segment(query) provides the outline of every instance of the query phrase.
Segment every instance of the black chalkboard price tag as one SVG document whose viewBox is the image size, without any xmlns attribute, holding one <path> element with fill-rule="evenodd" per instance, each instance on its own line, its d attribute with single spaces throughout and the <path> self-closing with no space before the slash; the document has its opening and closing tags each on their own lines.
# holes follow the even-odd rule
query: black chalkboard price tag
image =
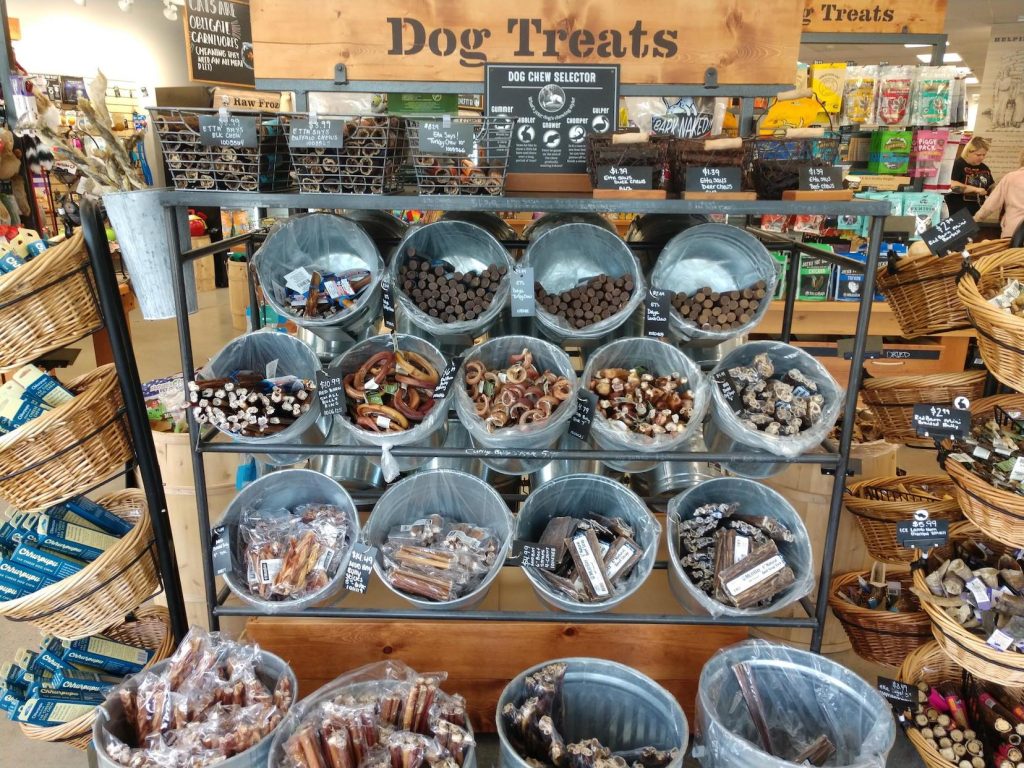
<svg viewBox="0 0 1024 768">
<path fill-rule="evenodd" d="M 729 375 L 727 371 L 720 371 L 714 374 L 714 382 L 720 393 L 730 407 L 737 413 L 743 409 L 743 405 L 740 385 Z"/>
<path fill-rule="evenodd" d="M 553 570 L 557 567 L 557 548 L 519 540 L 513 540 L 508 560 L 512 564 L 521 567 L 530 567 Z"/>
<path fill-rule="evenodd" d="M 943 545 L 947 542 L 949 533 L 949 520 L 927 518 L 898 522 L 896 531 L 898 545 L 905 548 L 927 549 Z"/>
<path fill-rule="evenodd" d="M 598 165 L 597 188 L 625 191 L 653 189 L 653 179 L 654 169 L 650 166 L 640 166 L 634 167 L 619 165 Z"/>
<path fill-rule="evenodd" d="M 511 276 L 510 297 L 511 313 L 512 317 L 531 317 L 536 315 L 534 277 L 533 267 L 517 267 Z"/>
<path fill-rule="evenodd" d="M 875 359 L 883 357 L 884 353 L 884 341 L 882 336 L 868 336 L 865 338 L 864 353 L 864 359 Z M 837 354 L 845 360 L 852 360 L 855 338 L 842 338 L 837 340 Z"/>
<path fill-rule="evenodd" d="M 462 362 L 462 356 L 454 356 L 446 365 L 439 378 L 438 383 L 435 387 L 432 396 L 432 400 L 439 401 L 445 399 L 448 395 L 455 377 L 461 366 Z"/>
<path fill-rule="evenodd" d="M 979 227 L 968 209 L 962 209 L 950 217 L 941 221 L 936 225 L 922 232 L 921 237 L 932 253 L 940 257 L 945 256 L 950 252 L 960 252 L 966 247 L 971 236 L 978 232 Z"/>
<path fill-rule="evenodd" d="M 381 279 L 381 296 L 383 321 L 386 328 L 393 331 L 396 327 L 396 322 L 395 301 L 394 294 L 390 279 L 386 274 Z"/>
<path fill-rule="evenodd" d="M 253 148 L 258 146 L 256 118 L 252 117 L 214 114 L 214 115 L 199 115 L 200 142 L 203 146 L 227 148 Z"/>
<path fill-rule="evenodd" d="M 589 436 L 597 406 L 598 400 L 597 394 L 581 387 L 577 394 L 577 406 L 575 414 L 570 418 L 568 431 L 570 435 L 582 441 L 586 441 Z"/>
<path fill-rule="evenodd" d="M 213 528 L 211 533 L 212 539 L 212 544 L 211 559 L 215 574 L 220 575 L 228 572 L 232 570 L 233 566 L 230 537 L 226 525 L 220 525 Z"/>
<path fill-rule="evenodd" d="M 969 434 L 971 425 L 971 413 L 965 410 L 961 410 L 952 405 L 930 404 L 918 404 L 913 407 L 912 422 L 919 436 L 935 438 L 954 437 L 965 437 Z"/>
<path fill-rule="evenodd" d="M 366 592 L 368 588 L 376 555 L 376 548 L 357 541 L 354 546 L 344 574 L 344 585 L 346 590 L 362 594 Z"/>
<path fill-rule="evenodd" d="M 917 687 L 901 681 L 885 677 L 879 675 L 877 686 L 880 693 L 894 708 L 900 711 L 912 707 L 918 700 L 918 691 Z"/>
<path fill-rule="evenodd" d="M 436 155 L 468 155 L 473 151 L 474 139 L 473 127 L 470 123 L 456 122 L 428 121 L 420 124 L 418 132 L 419 154 Z"/>
<path fill-rule="evenodd" d="M 290 121 L 289 130 L 289 146 L 298 149 L 313 149 L 344 148 L 344 121 L 322 118 L 313 120 L 309 118 L 294 118 Z"/>
<path fill-rule="evenodd" d="M 735 166 L 691 166 L 686 169 L 685 186 L 685 192 L 708 193 L 719 193 L 738 192 L 742 191 L 742 182 L 740 168 Z"/>
<path fill-rule="evenodd" d="M 343 377 L 340 373 L 335 374 L 328 371 L 317 371 L 316 376 L 317 393 L 321 406 L 322 413 L 327 416 L 340 415 L 345 413 L 347 409 L 346 398 Z"/>
<path fill-rule="evenodd" d="M 805 166 L 799 167 L 799 189 L 805 191 L 834 191 L 843 189 L 842 168 L 834 166 Z"/>
<path fill-rule="evenodd" d="M 664 338 L 668 331 L 670 306 L 674 294 L 670 290 L 649 288 L 646 297 L 644 321 L 644 332 L 647 337 L 658 338 Z"/>
</svg>

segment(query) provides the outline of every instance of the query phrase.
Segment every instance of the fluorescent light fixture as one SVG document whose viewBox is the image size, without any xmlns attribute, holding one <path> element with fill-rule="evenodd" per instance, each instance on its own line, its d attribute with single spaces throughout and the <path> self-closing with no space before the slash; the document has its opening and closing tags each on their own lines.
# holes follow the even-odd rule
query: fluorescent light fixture
<svg viewBox="0 0 1024 768">
<path fill-rule="evenodd" d="M 978 85 L 979 83 L 978 78 L 972 75 L 965 79 L 965 84 L 970 85 Z"/>
<path fill-rule="evenodd" d="M 909 49 L 918 48 L 932 47 L 928 44 L 904 44 L 904 47 Z"/>
<path fill-rule="evenodd" d="M 961 55 L 957 53 L 945 53 L 943 57 L 943 63 L 949 64 L 950 63 L 958 63 L 963 60 Z M 919 61 L 926 64 L 930 62 L 932 57 L 930 54 L 918 54 L 917 57 Z"/>
<path fill-rule="evenodd" d="M 86 0 L 73 0 L 74 3 L 79 6 L 85 6 L 86 4 Z"/>
</svg>

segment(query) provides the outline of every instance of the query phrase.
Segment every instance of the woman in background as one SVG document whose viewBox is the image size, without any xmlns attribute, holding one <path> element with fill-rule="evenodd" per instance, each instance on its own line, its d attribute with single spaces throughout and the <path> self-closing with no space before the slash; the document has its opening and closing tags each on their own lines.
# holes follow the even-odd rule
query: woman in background
<svg viewBox="0 0 1024 768">
<path fill-rule="evenodd" d="M 1001 236 L 1009 239 L 1024 222 L 1024 150 L 1018 158 L 1019 169 L 1006 174 L 992 189 L 990 194 L 975 216 L 979 220 L 1000 216 Z"/>
<path fill-rule="evenodd" d="M 981 206 L 982 199 L 986 196 L 993 183 L 992 171 L 983 162 L 990 148 L 990 141 L 975 135 L 964 148 L 954 163 L 951 178 L 951 192 L 945 197 L 950 217 L 966 207 L 973 216 L 977 214 Z"/>
</svg>

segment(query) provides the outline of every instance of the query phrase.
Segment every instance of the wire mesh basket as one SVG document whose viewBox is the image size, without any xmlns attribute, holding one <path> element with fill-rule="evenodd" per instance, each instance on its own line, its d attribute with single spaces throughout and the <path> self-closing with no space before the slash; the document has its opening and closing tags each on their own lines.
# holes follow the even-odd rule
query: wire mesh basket
<svg viewBox="0 0 1024 768">
<path fill-rule="evenodd" d="M 285 124 L 293 174 L 301 193 L 390 194 L 401 190 L 399 172 L 407 151 L 406 133 L 402 119 L 386 115 L 352 116 L 320 115 L 313 121 L 308 115 L 292 114 Z"/>
<path fill-rule="evenodd" d="M 615 166 L 627 166 L 633 168 L 653 168 L 653 189 L 671 189 L 673 178 L 670 163 L 671 148 L 676 140 L 671 136 L 651 135 L 647 142 L 625 143 L 615 143 L 614 136 L 629 133 L 623 131 L 615 133 L 591 134 L 587 135 L 587 165 L 591 183 L 596 188 L 598 184 L 599 168 L 604 165 Z"/>
<path fill-rule="evenodd" d="M 834 165 L 838 158 L 840 138 L 827 135 L 823 137 L 798 138 L 757 137 L 750 142 L 750 180 L 760 199 L 780 200 L 783 191 L 798 189 L 800 167 L 822 167 Z"/>
<path fill-rule="evenodd" d="M 285 190 L 292 185 L 287 138 L 288 115 L 266 112 L 232 111 L 227 119 L 236 129 L 254 127 L 254 134 L 246 129 L 241 131 L 242 138 L 230 137 L 221 143 L 241 144 L 237 146 L 211 146 L 203 140 L 203 125 L 210 126 L 221 121 L 222 117 L 218 109 L 190 109 L 163 107 L 149 109 L 175 189 L 190 189 L 256 192 Z"/>
<path fill-rule="evenodd" d="M 750 183 L 746 173 L 751 149 L 751 139 L 743 140 L 741 146 L 716 149 L 706 149 L 706 139 L 675 139 L 671 144 L 670 154 L 672 185 L 677 192 L 685 189 L 687 169 L 691 167 L 736 167 L 741 169 L 743 189 L 747 189 Z"/>
<path fill-rule="evenodd" d="M 414 166 L 417 186 L 420 194 L 468 195 L 503 195 L 509 154 L 516 118 L 499 117 L 461 116 L 446 118 L 411 118 L 407 120 L 409 149 Z M 441 151 L 440 147 L 427 137 L 440 131 L 448 135 L 455 135 L 460 131 L 467 135 L 470 128 L 473 134 L 458 151 Z"/>
</svg>

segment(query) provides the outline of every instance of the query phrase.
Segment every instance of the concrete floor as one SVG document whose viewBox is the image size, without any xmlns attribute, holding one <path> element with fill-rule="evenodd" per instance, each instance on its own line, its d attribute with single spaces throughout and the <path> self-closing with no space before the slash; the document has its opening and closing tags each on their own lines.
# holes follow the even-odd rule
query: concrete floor
<svg viewBox="0 0 1024 768">
<path fill-rule="evenodd" d="M 90 764 L 86 754 L 65 746 L 32 741 L 23 736 L 16 725 L 0 716 L 0 768 L 83 768 Z M 173 320 L 157 321 L 143 321 L 137 310 L 131 317 L 132 333 L 140 375 L 143 381 L 174 374 L 180 371 L 176 324 Z M 231 327 L 226 288 L 200 295 L 200 310 L 192 318 L 192 337 L 196 364 L 202 364 L 238 333 Z M 17 648 L 38 646 L 38 631 L 28 625 L 2 621 L 0 625 L 0 662 L 11 658 Z M 923 764 L 903 735 L 899 732 L 896 746 L 890 754 L 888 765 L 894 768 L 916 768 Z M 836 660 L 850 667 L 870 681 L 880 674 L 893 675 L 893 670 L 868 663 L 851 653 L 836 655 Z M 74 366 L 60 374 L 65 380 L 89 371 L 96 365 L 91 343 L 77 345 L 82 351 Z M 489 768 L 497 764 L 498 755 L 496 737 L 482 735 L 478 759 L 479 768 Z M 696 766 L 697 762 L 687 760 L 687 766 Z"/>
</svg>

